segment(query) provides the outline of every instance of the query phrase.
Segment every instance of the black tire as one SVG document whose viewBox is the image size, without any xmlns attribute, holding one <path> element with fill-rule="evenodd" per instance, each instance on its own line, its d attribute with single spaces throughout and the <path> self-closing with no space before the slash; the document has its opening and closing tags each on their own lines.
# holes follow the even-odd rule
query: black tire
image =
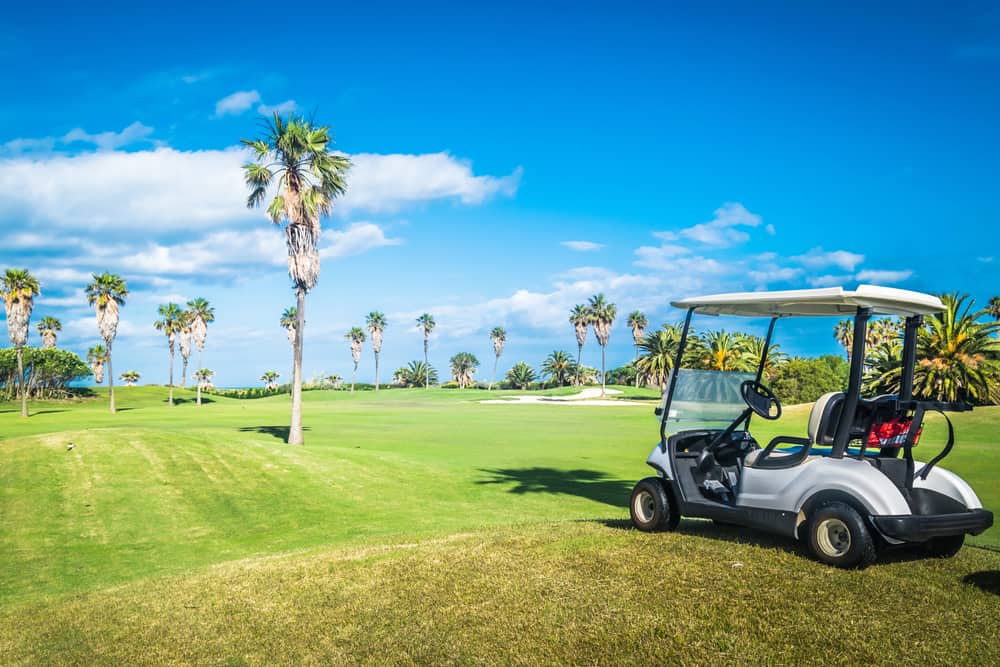
<svg viewBox="0 0 1000 667">
<path fill-rule="evenodd" d="M 862 569 L 875 562 L 877 554 L 874 541 L 862 516 L 850 505 L 837 501 L 831 501 L 817 508 L 809 519 L 808 538 L 810 549 L 815 557 L 822 562 L 836 567 L 848 569 L 853 568 Z"/>
<path fill-rule="evenodd" d="M 950 558 L 956 555 L 961 549 L 964 543 L 965 534 L 954 536 L 945 536 L 933 538 L 924 544 L 923 548 L 926 556 L 934 558 Z"/>
<path fill-rule="evenodd" d="M 629 503 L 631 519 L 634 526 L 640 530 L 647 532 L 662 530 L 672 531 L 677 527 L 680 517 L 670 492 L 664 481 L 657 477 L 648 477 L 638 482 L 633 489 Z"/>
</svg>

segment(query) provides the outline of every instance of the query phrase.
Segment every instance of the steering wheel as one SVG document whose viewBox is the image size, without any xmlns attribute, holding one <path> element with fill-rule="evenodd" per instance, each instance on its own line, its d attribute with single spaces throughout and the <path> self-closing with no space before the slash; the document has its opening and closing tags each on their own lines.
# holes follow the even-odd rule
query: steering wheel
<svg viewBox="0 0 1000 667">
<path fill-rule="evenodd" d="M 777 398 L 771 390 L 756 380 L 746 380 L 740 386 L 740 392 L 741 396 L 749 408 L 754 413 L 767 420 L 775 420 L 781 417 L 782 408 Z M 770 414 L 773 408 L 775 414 Z"/>
</svg>

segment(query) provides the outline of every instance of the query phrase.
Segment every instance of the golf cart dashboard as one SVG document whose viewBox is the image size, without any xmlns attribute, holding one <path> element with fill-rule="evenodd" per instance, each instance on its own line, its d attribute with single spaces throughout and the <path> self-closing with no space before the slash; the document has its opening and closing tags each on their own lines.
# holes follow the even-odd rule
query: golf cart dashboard
<svg viewBox="0 0 1000 667">
<path fill-rule="evenodd" d="M 668 438 L 667 445 L 678 459 L 691 458 L 696 459 L 725 429 L 701 429 L 676 433 Z M 724 465 L 732 465 L 742 450 L 758 448 L 758 444 L 747 431 L 734 431 L 730 436 L 728 442 L 718 447 L 715 453 L 716 458 Z"/>
</svg>

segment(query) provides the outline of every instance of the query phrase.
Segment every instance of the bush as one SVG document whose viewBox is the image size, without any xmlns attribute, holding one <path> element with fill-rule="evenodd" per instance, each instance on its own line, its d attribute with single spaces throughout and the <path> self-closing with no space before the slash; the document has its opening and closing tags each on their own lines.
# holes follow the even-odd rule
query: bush
<svg viewBox="0 0 1000 667">
<path fill-rule="evenodd" d="M 64 398 L 74 393 L 67 385 L 72 382 L 91 376 L 93 372 L 77 355 L 67 350 L 56 348 L 46 348 L 24 347 L 22 355 L 25 379 L 29 397 L 36 398 Z M 0 349 L 0 399 L 13 399 L 18 395 L 17 368 L 16 350 L 12 348 Z"/>
<path fill-rule="evenodd" d="M 830 355 L 819 358 L 793 358 L 775 368 L 770 385 L 776 396 L 785 404 L 795 404 L 812 402 L 827 392 L 846 390 L 849 370 L 845 361 L 841 366 L 839 357 Z"/>
</svg>

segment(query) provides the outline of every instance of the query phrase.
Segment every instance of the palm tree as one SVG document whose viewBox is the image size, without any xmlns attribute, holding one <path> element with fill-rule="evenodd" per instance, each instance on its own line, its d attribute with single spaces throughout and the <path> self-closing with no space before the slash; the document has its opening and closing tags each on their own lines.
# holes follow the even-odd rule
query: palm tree
<svg viewBox="0 0 1000 667">
<path fill-rule="evenodd" d="M 549 354 L 544 361 L 541 367 L 541 372 L 545 376 L 556 386 L 563 386 L 571 381 L 576 371 L 576 366 L 570 354 L 564 351 L 556 350 Z"/>
<path fill-rule="evenodd" d="M 267 208 L 267 214 L 275 225 L 283 223 L 288 253 L 288 269 L 297 295 L 297 317 L 293 359 L 292 394 L 292 411 L 288 444 L 300 445 L 304 442 L 302 424 L 302 354 L 305 320 L 305 294 L 316 286 L 320 270 L 320 259 L 317 246 L 320 234 L 320 217 L 331 214 L 334 199 L 344 194 L 347 188 L 346 175 L 352 164 L 346 156 L 333 152 L 329 127 L 314 125 L 312 121 L 292 114 L 285 120 L 277 113 L 267 122 L 264 135 L 254 140 L 243 139 L 242 143 L 253 151 L 254 159 L 243 166 L 245 181 L 250 191 L 247 203 L 248 209 L 262 206 L 273 186 L 274 196 Z"/>
<path fill-rule="evenodd" d="M 429 373 L 430 366 L 428 360 L 428 342 L 430 334 L 437 325 L 432 315 L 425 313 L 416 318 L 417 326 L 422 329 L 424 338 L 423 344 L 424 350 L 424 361 L 425 367 Z M 429 387 L 430 379 L 429 374 L 425 379 L 425 388 Z"/>
<path fill-rule="evenodd" d="M 261 381 L 265 382 L 265 389 L 269 390 L 273 390 L 277 388 L 276 380 L 281 376 L 278 372 L 272 370 L 268 370 L 262 375 L 260 379 Z"/>
<path fill-rule="evenodd" d="M 737 331 L 734 335 L 737 348 L 744 357 L 747 369 L 754 370 L 758 367 L 765 353 L 765 338 Z M 779 345 L 772 343 L 767 349 L 763 373 L 764 377 L 771 377 L 776 368 L 787 360 L 787 355 L 779 349 Z"/>
<path fill-rule="evenodd" d="M 639 345 L 645 334 L 645 330 L 648 325 L 648 318 L 640 311 L 636 310 L 629 314 L 627 322 L 632 331 L 633 338 L 635 349 L 635 359 L 638 360 L 639 354 Z M 639 385 L 639 376 L 637 372 L 635 381 L 637 388 Z"/>
<path fill-rule="evenodd" d="M 478 368 L 480 362 L 473 354 L 466 352 L 461 352 L 450 358 L 450 369 L 453 377 L 458 382 L 459 388 L 465 389 L 473 383 L 473 377 Z"/>
<path fill-rule="evenodd" d="M 838 322 L 834 328 L 834 337 L 839 344 L 845 349 L 848 363 L 850 364 L 853 352 L 853 338 L 854 324 L 851 319 L 846 319 Z"/>
<path fill-rule="evenodd" d="M 130 370 L 123 373 L 119 376 L 121 380 L 125 382 L 126 386 L 130 387 L 134 386 L 141 377 L 140 373 L 134 370 Z"/>
<path fill-rule="evenodd" d="M 115 338 L 119 321 L 119 314 L 120 308 L 125 302 L 125 297 L 129 294 L 126 282 L 118 275 L 105 272 L 101 274 L 93 274 L 93 281 L 85 287 L 85 291 L 89 304 L 94 305 L 99 329 L 101 336 L 105 342 L 107 354 L 107 358 L 110 412 L 115 413 L 115 404 L 112 365 L 112 344 Z"/>
<path fill-rule="evenodd" d="M 293 306 L 285 309 L 279 321 L 280 325 L 286 329 L 289 342 L 294 346 L 296 345 L 297 310 L 294 306 Z"/>
<path fill-rule="evenodd" d="M 1000 401 L 1000 343 L 995 336 L 1000 327 L 1000 323 L 979 321 L 989 310 L 973 311 L 974 301 L 966 294 L 950 293 L 941 296 L 947 310 L 925 319 L 925 327 L 918 334 L 917 359 L 914 380 L 914 392 L 923 397 L 950 402 L 963 401 L 983 403 L 995 403 Z"/>
<path fill-rule="evenodd" d="M 181 312 L 180 320 L 180 324 L 177 335 L 179 349 L 182 359 L 182 370 L 180 382 L 180 388 L 184 388 L 186 384 L 186 376 L 188 365 L 188 361 L 191 350 L 193 312 L 186 310 Z"/>
<path fill-rule="evenodd" d="M 354 392 L 357 370 L 361 354 L 363 342 L 366 340 L 366 335 L 363 329 L 359 327 L 353 327 L 345 335 L 345 339 L 349 339 L 354 366 L 352 378 L 351 392 Z"/>
<path fill-rule="evenodd" d="M 1000 296 L 992 296 L 987 303 L 986 311 L 990 317 L 997 321 L 1000 321 Z"/>
<path fill-rule="evenodd" d="M 375 367 L 375 390 L 378 391 L 380 387 L 379 378 L 379 357 L 383 340 L 383 333 L 384 329 L 387 325 L 387 321 L 385 315 L 379 311 L 372 311 L 366 317 L 366 327 L 370 334 L 374 353 Z"/>
<path fill-rule="evenodd" d="M 103 381 L 104 371 L 104 365 L 107 361 L 108 357 L 106 348 L 102 345 L 98 344 L 89 349 L 87 355 L 87 363 L 91 366 L 94 376 L 96 384 L 100 385 Z"/>
<path fill-rule="evenodd" d="M 207 300 L 200 296 L 187 302 L 187 308 L 191 318 L 190 323 L 190 330 L 198 351 L 198 367 L 202 368 L 202 356 L 207 336 L 207 325 L 215 320 L 214 309 Z M 201 405 L 201 386 L 199 382 L 197 393 L 197 404 Z M 185 356 L 185 374 L 187 360 Z M 185 382 L 182 380 L 182 388 Z"/>
<path fill-rule="evenodd" d="M 55 348 L 57 343 L 57 332 L 62 330 L 61 320 L 51 316 L 46 316 L 41 319 L 37 326 L 37 329 L 43 341 L 42 348 Z"/>
<path fill-rule="evenodd" d="M 493 345 L 495 353 L 495 361 L 489 389 L 491 391 L 495 383 L 496 372 L 499 359 L 502 354 L 506 340 L 507 332 L 503 327 L 497 326 L 491 330 L 490 335 Z"/>
<path fill-rule="evenodd" d="M 414 360 L 406 366 L 399 368 L 394 374 L 394 381 L 398 384 L 408 387 L 413 387 L 430 382 L 438 383 L 438 375 L 436 369 L 422 361 Z"/>
<path fill-rule="evenodd" d="M 602 357 L 601 376 L 602 386 L 601 395 L 604 396 L 606 392 L 606 349 L 609 339 L 611 328 L 617 313 L 616 304 L 607 302 L 603 294 L 598 294 L 591 297 L 588 302 L 588 309 L 595 333 L 602 350 Z"/>
<path fill-rule="evenodd" d="M 578 350 L 576 369 L 580 368 L 582 352 L 582 348 L 586 340 L 588 328 L 591 322 L 591 315 L 586 305 L 582 304 L 577 304 L 571 311 L 569 322 L 574 326 Z M 576 384 L 580 383 L 579 371 L 577 372 L 576 379 Z"/>
<path fill-rule="evenodd" d="M 663 325 L 663 327 L 646 335 L 639 343 L 639 347 L 644 353 L 636 362 L 637 376 L 642 378 L 642 382 L 646 384 L 655 384 L 665 391 L 670 372 L 673 368 L 681 336 L 681 328 L 677 325 Z"/>
<path fill-rule="evenodd" d="M 174 384 L 173 373 L 173 368 L 175 345 L 176 338 L 184 323 L 185 318 L 183 312 L 177 304 L 173 303 L 158 306 L 158 312 L 161 318 L 154 322 L 155 329 L 164 333 L 167 337 L 170 361 L 169 368 L 169 386 L 168 403 L 174 406 L 173 395 Z"/>
<path fill-rule="evenodd" d="M 694 342 L 701 343 L 696 346 L 698 364 L 702 369 L 729 372 L 737 371 L 742 372 L 748 372 L 756 370 L 755 364 L 748 358 L 740 344 L 739 338 L 723 330 L 710 331 Z"/>
<path fill-rule="evenodd" d="M 212 370 L 202 368 L 195 372 L 194 376 L 200 389 L 203 387 L 207 389 L 213 386 L 211 381 L 215 374 Z"/>
<path fill-rule="evenodd" d="M 521 361 L 513 365 L 508 371 L 506 375 L 506 380 L 509 384 L 522 390 L 527 390 L 530 384 L 536 380 L 535 370 L 525 362 Z"/>
<path fill-rule="evenodd" d="M 7 269 L 0 281 L 0 292 L 4 299 L 9 338 L 16 350 L 21 403 L 21 417 L 27 417 L 27 395 L 23 364 L 23 348 L 27 341 L 30 317 L 34 302 L 34 297 L 40 294 L 40 286 L 38 281 L 27 269 Z"/>
</svg>

